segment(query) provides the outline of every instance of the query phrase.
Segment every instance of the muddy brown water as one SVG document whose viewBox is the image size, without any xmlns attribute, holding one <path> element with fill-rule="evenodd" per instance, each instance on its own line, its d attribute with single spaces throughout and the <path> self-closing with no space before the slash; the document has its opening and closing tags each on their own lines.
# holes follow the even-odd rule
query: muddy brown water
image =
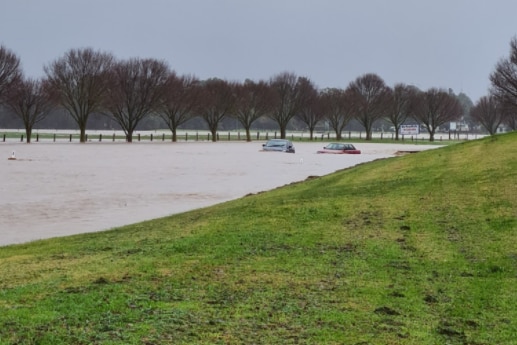
<svg viewBox="0 0 517 345">
<path fill-rule="evenodd" d="M 323 155 L 315 153 L 326 143 L 295 143 L 297 153 L 293 154 L 260 151 L 262 142 L 238 143 L 207 142 L 161 143 L 92 143 L 87 144 L 71 143 L 10 143 L 0 144 L 0 245 L 16 244 L 41 239 L 102 230 L 209 206 L 305 179 L 310 176 L 321 176 L 358 164 L 382 158 L 394 157 L 401 151 L 418 151 L 438 146 L 391 144 L 355 144 L 363 153 L 359 155 Z M 14 151 L 16 160 L 11 159 Z"/>
</svg>

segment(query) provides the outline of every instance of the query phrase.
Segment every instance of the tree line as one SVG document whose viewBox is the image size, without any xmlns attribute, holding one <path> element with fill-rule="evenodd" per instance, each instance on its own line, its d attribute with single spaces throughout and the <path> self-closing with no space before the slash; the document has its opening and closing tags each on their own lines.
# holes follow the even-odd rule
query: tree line
<svg viewBox="0 0 517 345">
<path fill-rule="evenodd" d="M 89 119 L 100 114 L 117 124 L 124 133 L 128 142 L 132 141 L 133 133 L 142 121 L 152 117 L 161 119 L 171 132 L 173 141 L 177 141 L 177 129 L 198 117 L 210 131 L 212 140 L 217 140 L 217 131 L 224 120 L 231 118 L 238 122 L 246 132 L 246 140 L 251 141 L 250 129 L 259 119 L 268 118 L 278 127 L 281 138 L 285 138 L 288 125 L 297 120 L 307 128 L 312 139 L 317 126 L 324 122 L 334 131 L 338 141 L 345 127 L 355 120 L 366 133 L 366 140 L 371 140 L 374 125 L 380 121 L 388 122 L 398 137 L 401 126 L 409 122 L 419 124 L 428 132 L 431 142 L 440 127 L 467 115 L 492 135 L 503 123 L 515 131 L 517 122 L 517 37 L 510 42 L 510 57 L 499 61 L 490 77 L 492 86 L 489 95 L 482 97 L 474 106 L 449 90 L 433 88 L 423 91 L 414 86 L 398 83 L 390 88 L 379 75 L 369 73 L 359 76 L 345 88 L 319 88 L 308 78 L 289 72 L 278 73 L 268 80 L 233 82 L 216 78 L 201 80 L 192 75 L 179 75 L 163 60 L 136 58 L 118 60 L 111 54 L 89 48 L 68 50 L 63 56 L 43 67 L 45 76 L 39 79 L 27 78 L 23 75 L 19 58 L 6 47 L 0 45 L 0 103 L 23 122 L 28 143 L 35 125 L 62 108 L 80 130 L 80 142 L 86 141 L 86 130 Z"/>
</svg>

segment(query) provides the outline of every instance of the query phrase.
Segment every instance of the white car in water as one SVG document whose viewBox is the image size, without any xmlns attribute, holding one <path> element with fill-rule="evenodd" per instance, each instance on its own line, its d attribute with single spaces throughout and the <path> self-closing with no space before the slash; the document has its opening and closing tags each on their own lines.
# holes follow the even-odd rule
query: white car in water
<svg viewBox="0 0 517 345">
<path fill-rule="evenodd" d="M 295 153 L 295 148 L 293 144 L 290 140 L 282 139 L 271 139 L 266 142 L 266 143 L 262 145 L 263 147 L 263 151 L 275 151 L 280 152 Z"/>
</svg>

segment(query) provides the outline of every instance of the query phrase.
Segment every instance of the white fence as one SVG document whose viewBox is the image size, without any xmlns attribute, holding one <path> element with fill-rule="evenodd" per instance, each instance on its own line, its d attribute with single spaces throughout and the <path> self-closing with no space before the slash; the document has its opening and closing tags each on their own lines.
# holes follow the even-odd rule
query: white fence
<svg viewBox="0 0 517 345">
<path fill-rule="evenodd" d="M 33 130 L 31 142 L 78 142 L 80 134 L 79 130 Z M 122 142 L 126 141 L 124 131 L 102 130 L 88 130 L 86 133 L 88 142 L 100 141 L 103 142 L 115 141 Z M 151 131 L 135 131 L 133 134 L 133 141 L 172 141 L 172 133 L 168 130 L 153 130 Z M 177 132 L 177 141 L 212 141 L 211 132 L 204 130 L 182 130 Z M 466 140 L 478 139 L 486 135 L 480 134 L 474 134 L 466 132 L 440 132 L 435 134 L 435 141 Z M 25 131 L 20 129 L 12 130 L 0 130 L 0 142 L 23 142 L 25 139 Z M 221 131 L 217 133 L 217 141 L 233 141 L 246 140 L 246 136 L 245 131 Z M 251 131 L 251 140 L 255 141 L 266 140 L 280 137 L 280 131 L 264 131 Z M 416 142 L 429 141 L 429 137 L 428 133 L 420 133 L 413 135 L 399 135 L 399 140 Z M 347 131 L 342 133 L 342 140 L 364 140 L 367 133 L 359 131 Z M 315 132 L 313 135 L 313 140 L 318 141 L 329 141 L 336 140 L 336 136 L 334 132 Z M 286 136 L 292 140 L 309 140 L 311 134 L 306 131 L 302 132 L 289 131 Z M 372 132 L 372 139 L 377 140 L 395 140 L 395 133 L 391 132 Z"/>
</svg>

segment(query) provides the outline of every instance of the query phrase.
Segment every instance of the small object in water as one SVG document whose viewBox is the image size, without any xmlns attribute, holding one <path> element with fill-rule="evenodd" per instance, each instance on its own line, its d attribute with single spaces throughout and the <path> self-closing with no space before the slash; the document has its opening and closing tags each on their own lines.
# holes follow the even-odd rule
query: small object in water
<svg viewBox="0 0 517 345">
<path fill-rule="evenodd" d="M 8 160 L 16 160 L 15 153 L 13 150 L 11 157 L 8 158 Z"/>
</svg>

